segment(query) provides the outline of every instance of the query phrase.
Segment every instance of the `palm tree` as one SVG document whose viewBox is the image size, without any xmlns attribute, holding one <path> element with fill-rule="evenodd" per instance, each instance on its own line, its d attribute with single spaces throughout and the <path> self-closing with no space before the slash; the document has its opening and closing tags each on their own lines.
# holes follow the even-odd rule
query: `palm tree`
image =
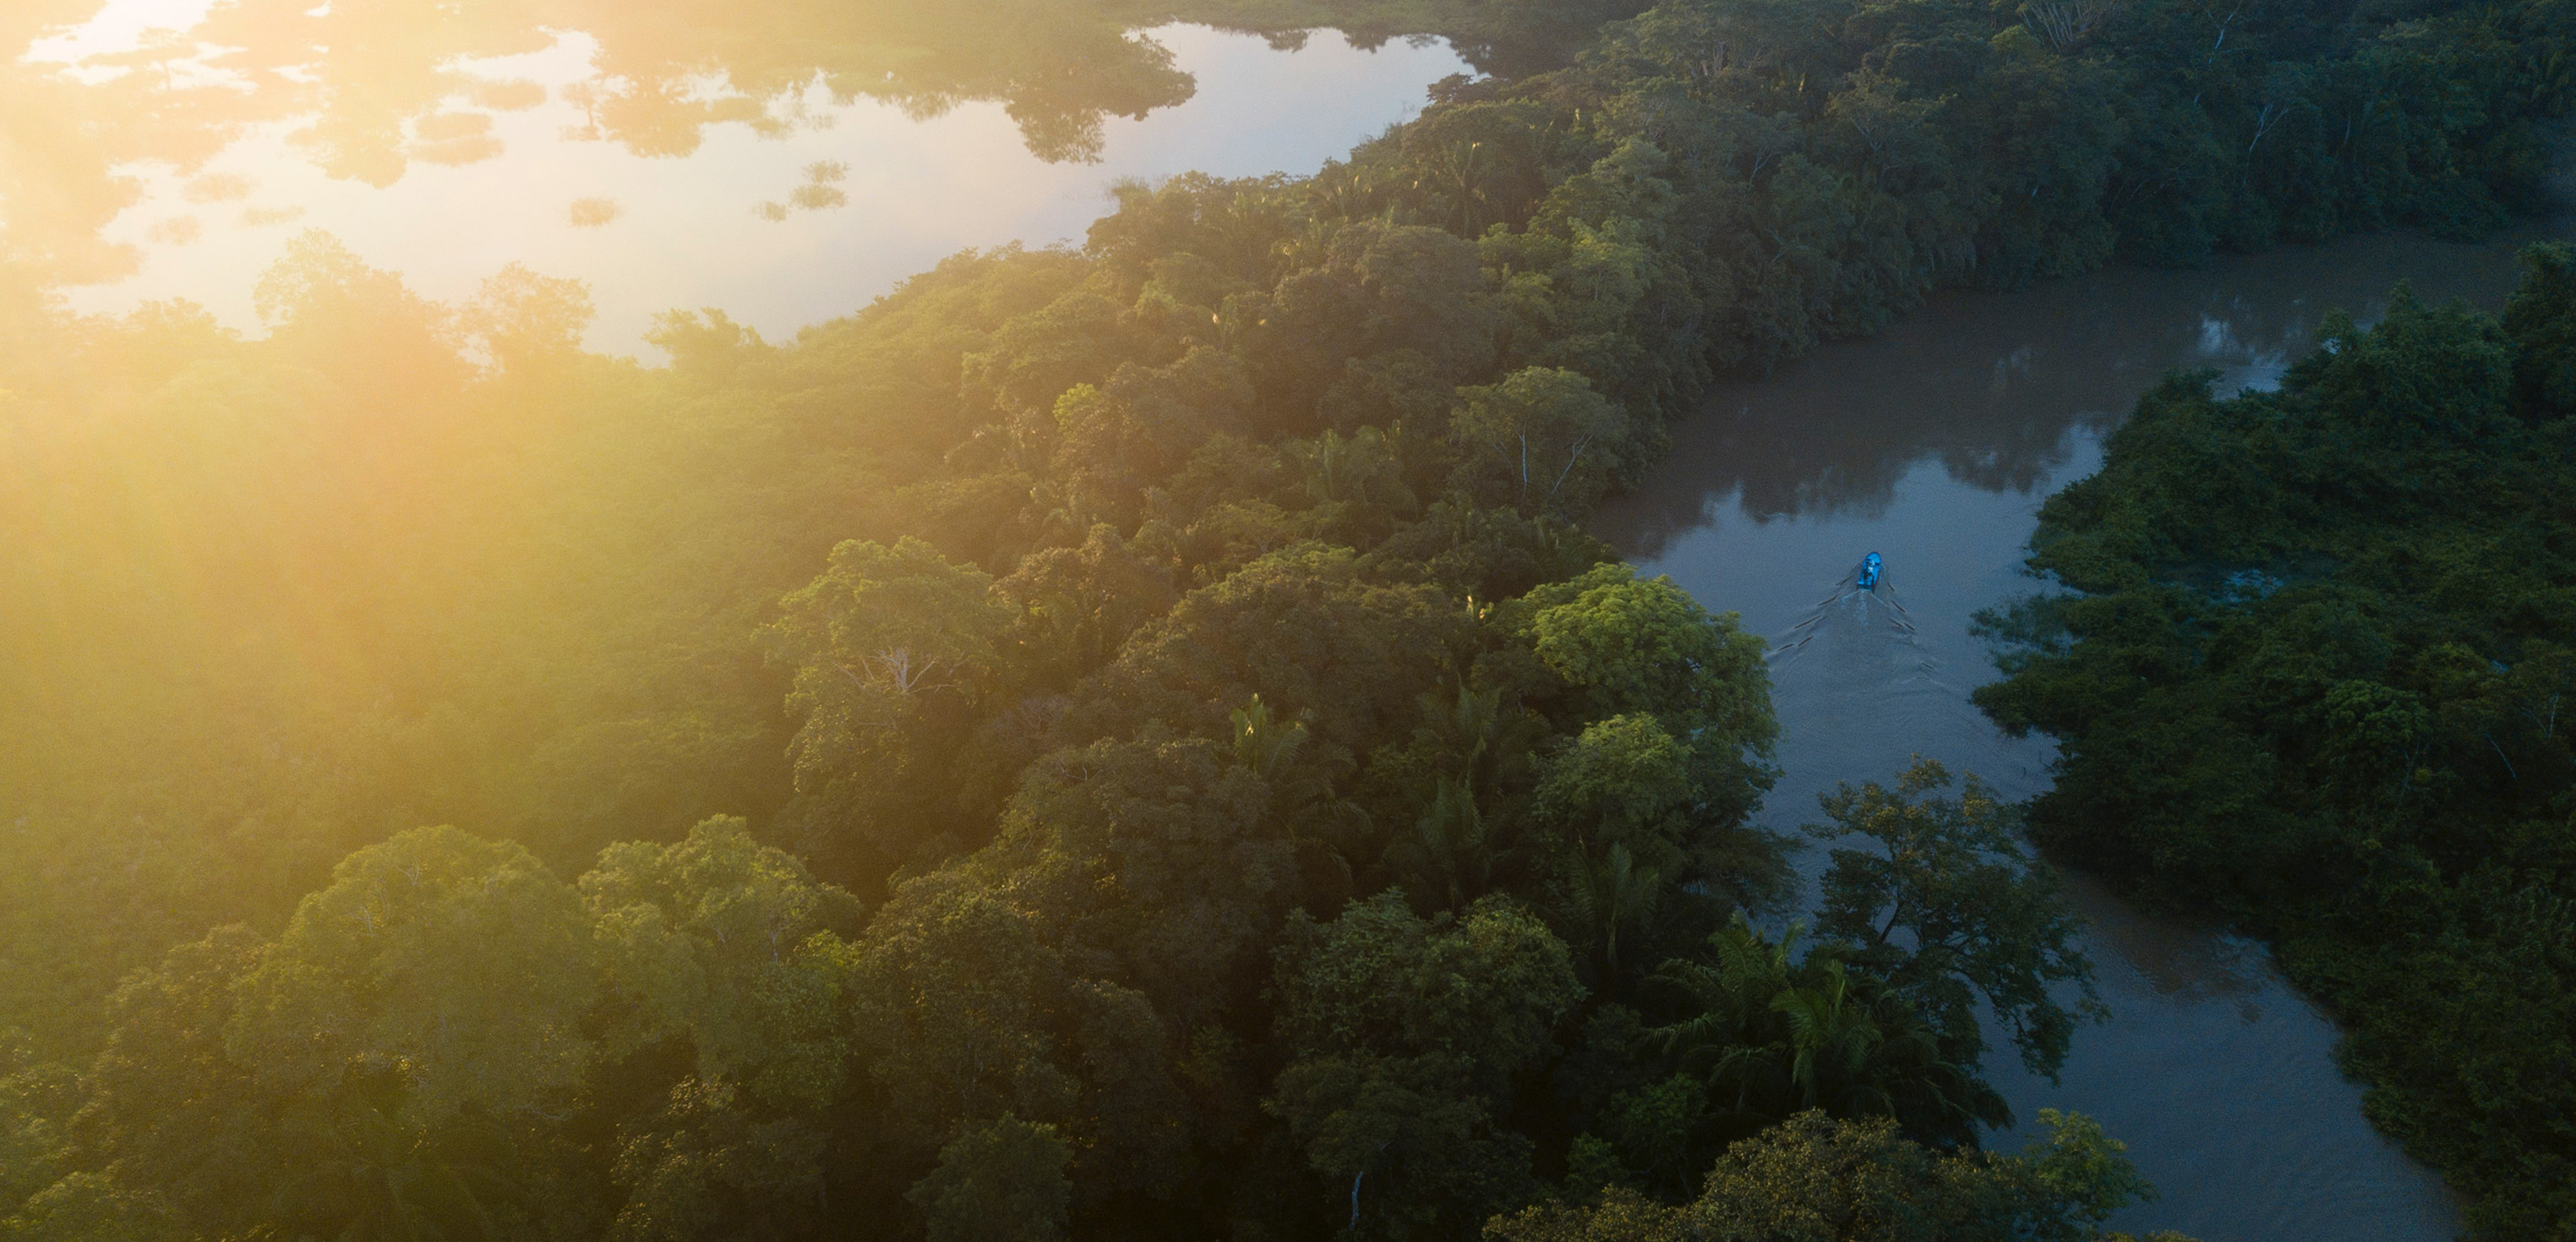
<svg viewBox="0 0 2576 1242">
<path fill-rule="evenodd" d="M 1483 142 L 1461 138 L 1439 149 L 1432 157 L 1428 188 L 1448 199 L 1452 211 L 1448 226 L 1459 235 L 1472 238 L 1480 234 L 1487 220 L 1485 209 L 1489 204 L 1484 183 L 1491 170 L 1493 161 Z"/>
<path fill-rule="evenodd" d="M 1416 697 L 1424 719 L 1414 732 L 1413 748 L 1426 753 L 1425 780 L 1413 792 L 1420 810 L 1411 830 L 1386 846 L 1385 863 L 1423 883 L 1416 891 L 1447 895 L 1451 909 L 1459 909 L 1487 888 L 1497 856 L 1508 851 L 1513 822 L 1504 790 L 1525 771 L 1543 723 L 1524 708 L 1506 705 L 1500 687 L 1475 688 L 1460 677 L 1451 693 L 1426 692 Z M 1503 815 L 1488 814 L 1500 805 Z"/>
<path fill-rule="evenodd" d="M 1488 857 L 1484 820 L 1471 787 L 1462 779 L 1443 774 L 1435 779 L 1432 802 L 1417 819 L 1410 840 L 1399 841 L 1390 851 L 1398 865 L 1413 872 L 1433 891 L 1445 894 L 1448 910 L 1459 911 L 1484 891 Z"/>
<path fill-rule="evenodd" d="M 1978 1124 L 2006 1124 L 2010 1116 L 1999 1095 L 1972 1070 L 1948 1058 L 1936 1028 L 1897 990 L 1847 959 L 1851 946 L 1828 942 L 1797 960 L 1796 947 L 1804 928 L 1794 924 L 1777 943 L 1765 939 L 1740 912 L 1730 926 L 1711 936 L 1704 956 L 1664 962 L 1652 981 L 1679 1001 L 1686 1015 L 1654 1031 L 1659 1046 L 1683 1071 L 1703 1076 L 1722 1115 L 1738 1127 L 1759 1128 L 1803 1109 L 1820 1108 L 1837 1117 L 1892 1116 L 1913 1136 L 1946 1146 L 1974 1146 Z"/>
<path fill-rule="evenodd" d="M 1854 995 L 1851 976 L 1840 958 L 1826 957 L 1820 969 L 1804 973 L 1819 977 L 1804 985 L 1793 984 L 1772 996 L 1767 1008 L 1786 1017 L 1792 1058 L 1789 1078 L 1799 1091 L 1801 1108 L 1829 1107 L 1830 1097 L 1848 1114 L 1855 1099 L 1867 1099 L 1865 1076 L 1872 1056 L 1883 1040 L 1866 999 Z"/>
<path fill-rule="evenodd" d="M 1662 1051 L 1676 1060 L 1682 1070 L 1703 1075 L 1711 1086 L 1711 1100 L 1732 1103 L 1724 1110 L 1737 1117 L 1766 1120 L 1787 1115 L 1792 1082 L 1788 1066 L 1793 1054 L 1767 1003 L 1793 986 L 1791 960 L 1805 927 L 1794 923 L 1776 944 L 1761 936 L 1740 911 L 1730 925 L 1709 936 L 1706 956 L 1671 960 L 1660 966 L 1650 982 L 1679 997 L 1688 1016 L 1653 1032 Z"/>
<path fill-rule="evenodd" d="M 1307 739 L 1308 731 L 1303 721 L 1281 722 L 1276 719 L 1256 692 L 1245 706 L 1230 713 L 1237 761 L 1263 779 L 1271 779 L 1292 760 Z"/>
<path fill-rule="evenodd" d="M 1306 761 L 1304 747 L 1310 735 L 1304 712 L 1295 720 L 1282 721 L 1255 692 L 1244 706 L 1230 712 L 1236 763 L 1265 781 L 1271 793 L 1266 821 L 1305 856 L 1330 860 L 1331 867 L 1346 868 L 1336 843 L 1366 832 L 1370 816 L 1357 804 L 1335 794 L 1333 761 Z"/>
<path fill-rule="evenodd" d="M 1574 882 L 1571 902 L 1580 921 L 1600 934 L 1603 945 L 1604 980 L 1616 979 L 1619 971 L 1618 940 L 1621 927 L 1651 918 L 1662 897 L 1664 878 L 1659 869 L 1637 866 L 1626 842 L 1612 843 L 1606 855 L 1597 861 L 1576 849 L 1573 860 Z"/>
<path fill-rule="evenodd" d="M 1976 1076 L 1973 1065 L 1960 1065 L 1945 1053 L 1939 1031 L 1918 1008 L 1890 987 L 1874 984 L 1873 1012 L 1882 1037 L 1866 1076 L 1854 1085 L 1853 1114 L 1894 1116 L 1910 1136 L 1944 1147 L 1975 1147 L 1979 1125 L 2010 1125 L 2010 1109 L 1991 1086 Z"/>
</svg>

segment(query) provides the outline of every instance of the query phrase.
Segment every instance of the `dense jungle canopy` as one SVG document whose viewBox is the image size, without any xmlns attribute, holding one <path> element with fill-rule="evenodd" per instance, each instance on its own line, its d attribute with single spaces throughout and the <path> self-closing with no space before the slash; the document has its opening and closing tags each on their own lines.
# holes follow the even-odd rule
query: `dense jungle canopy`
<svg viewBox="0 0 2576 1242">
<path fill-rule="evenodd" d="M 2490 1236 L 2552 1237 L 2576 1217 L 2576 1081 L 2565 1072 L 2576 1038 L 2576 932 L 2566 889 L 2576 837 L 2576 754 L 2555 729 L 2576 672 L 2569 650 L 2567 550 L 2576 534 L 2576 421 L 2576 249 L 2555 243 L 2528 253 L 2529 276 L 2499 318 L 2401 297 L 2375 328 L 2329 321 L 2322 350 L 2294 368 L 2279 391 L 2215 399 L 2196 375 L 2171 378 L 2113 438 L 2105 470 L 2050 500 L 2032 564 L 2077 594 L 2042 595 L 1988 621 L 2011 645 L 2010 676 L 1978 697 L 2007 726 L 2044 729 L 2064 740 L 2056 787 L 2033 805 L 2034 834 L 2068 856 L 2168 896 L 2216 904 L 2278 938 L 2291 973 L 2353 1024 L 2348 1061 L 2371 1085 L 2371 1118 L 2484 1198 L 2473 1219 Z"/>
<path fill-rule="evenodd" d="M 1643 472 L 1708 383 L 1883 324 L 1930 293 L 2399 226 L 2470 235 L 2547 204 L 2576 22 L 2560 1 L 1672 0 L 1645 10 L 1517 3 L 1322 6 L 457 4 L 303 7 L 244 0 L 208 20 L 308 32 L 218 101 L 119 111 L 20 65 L 0 86 L 12 150 L 58 163 L 50 199 L 12 172 L 0 319 L 0 1188 L 0 1239 L 1317 1237 L 2083 1239 L 2148 1189 L 2089 1120 L 2049 1115 L 2022 1154 L 1980 1147 L 2008 1111 L 1979 1068 L 1990 1053 L 2051 1073 L 2098 1010 L 2067 907 L 2021 842 L 2021 810 L 1935 765 L 1851 776 L 1810 830 L 1832 850 L 1815 908 L 1792 911 L 1785 840 L 1754 827 L 1774 733 L 1760 640 L 1582 533 L 1588 507 Z M 2378 1119 L 2475 1195 L 2488 1237 L 2567 1235 L 2566 748 L 2544 707 L 2563 682 L 2569 256 L 2550 250 L 2504 320 L 2404 304 L 2374 330 L 2344 329 L 2278 395 L 2217 401 L 2186 377 L 2151 397 L 2101 476 L 2052 503 L 2038 564 L 2084 592 L 1995 622 L 2031 647 L 1989 707 L 2068 741 L 2065 783 L 2030 812 L 2037 839 L 2258 923 L 2354 1021 Z M 176 303 L 109 320 L 67 314 L 50 291 L 124 261 L 96 238 L 130 158 L 180 158 L 229 124 L 313 106 L 316 156 L 363 180 L 482 134 L 439 64 L 579 26 L 601 42 L 598 126 L 616 142 L 677 144 L 815 81 L 920 107 L 1003 99 L 1038 149 L 1079 158 L 1099 123 L 1190 89 L 1131 28 L 1176 17 L 1261 29 L 1454 34 L 1493 75 L 1445 82 L 1421 115 L 1310 176 L 1129 185 L 1079 249 L 963 252 L 849 316 L 770 342 L 710 310 L 664 317 L 661 368 L 580 351 L 586 290 L 514 264 L 463 305 L 431 303 L 316 232 L 261 282 L 256 340 Z M 86 12 L 53 0 L 0 16 L 9 47 Z"/>
</svg>

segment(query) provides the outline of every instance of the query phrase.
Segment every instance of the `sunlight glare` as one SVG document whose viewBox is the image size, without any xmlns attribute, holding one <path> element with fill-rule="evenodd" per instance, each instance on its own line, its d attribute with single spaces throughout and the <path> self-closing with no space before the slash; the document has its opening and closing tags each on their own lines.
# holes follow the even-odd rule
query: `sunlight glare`
<svg viewBox="0 0 2576 1242">
<path fill-rule="evenodd" d="M 155 30 L 185 31 L 201 23 L 215 0 L 108 0 L 90 20 L 63 33 L 31 43 L 24 59 L 33 62 L 75 63 L 92 57 L 132 51 L 142 47 L 146 33 Z"/>
</svg>

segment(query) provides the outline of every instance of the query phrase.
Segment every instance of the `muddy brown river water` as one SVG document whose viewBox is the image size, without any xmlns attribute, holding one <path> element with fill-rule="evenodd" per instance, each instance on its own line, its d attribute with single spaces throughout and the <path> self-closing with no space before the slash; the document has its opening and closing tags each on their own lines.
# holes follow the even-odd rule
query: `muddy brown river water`
<svg viewBox="0 0 2576 1242">
<path fill-rule="evenodd" d="M 2498 306 L 2515 279 L 2518 243 L 2569 231 L 2564 223 L 2473 246 L 2388 235 L 2217 261 L 2192 272 L 2111 271 L 2007 294 L 1946 294 L 1874 339 L 1834 345 L 1768 379 L 1726 385 L 1676 431 L 1674 455 L 1644 489 L 1609 506 L 1593 528 L 1651 574 L 1668 574 L 1712 610 L 1740 612 L 1745 626 L 1784 647 L 1772 663 L 1783 775 L 1761 818 L 1785 830 L 1818 818 L 1816 795 L 1841 780 L 1889 779 L 1917 752 L 1980 776 L 2012 798 L 2046 788 L 2052 748 L 2044 738 L 2008 739 L 1969 703 L 1970 689 L 1997 676 L 1983 644 L 1967 632 L 1972 613 L 2043 585 L 2021 574 L 2022 549 L 2046 495 L 2098 467 L 2102 440 L 2149 385 L 2170 368 L 2215 368 L 2221 390 L 2271 386 L 2333 307 L 2370 321 L 2401 279 L 2426 298 Z M 2178 1229 L 2209 1242 L 2449 1239 L 2459 1210 L 2439 1179 L 2374 1131 L 2361 1114 L 2361 1089 L 2338 1072 L 2334 1023 L 2282 981 L 2264 947 L 2215 927 L 2129 909 L 2091 877 L 2067 873 L 2066 889 L 2092 922 L 2089 945 L 2111 1021 L 2082 1029 L 2058 1083 L 2026 1074 L 2008 1048 L 1987 1065 L 2024 1121 L 2046 1106 L 2087 1112 L 2120 1138 L 2162 1196 L 2112 1222 L 2128 1230 Z M 1886 558 L 1882 592 L 1825 605 L 1871 550 Z"/>
<path fill-rule="evenodd" d="M 602 136 L 596 104 L 651 23 L 451 47 L 428 21 L 419 116 L 383 135 L 393 172 L 364 178 L 320 167 L 303 104 L 129 151 L 84 184 L 112 199 L 93 222 L 132 262 L 70 292 L 74 309 L 118 313 L 150 298 L 189 297 L 248 329 L 255 279 L 299 230 L 318 226 L 431 296 L 455 301 L 512 259 L 589 282 L 601 313 L 591 344 L 631 350 L 656 311 L 713 304 L 776 336 L 851 309 L 957 248 L 1079 237 L 1113 177 L 1304 172 L 1418 108 L 1425 86 L 1465 67 L 1446 45 L 1394 42 L 1366 51 L 1326 34 L 1301 47 L 1186 25 L 1141 33 L 1196 82 L 1168 103 L 1104 121 L 1097 164 L 1045 162 L 999 98 L 911 106 L 827 90 L 821 63 L 785 54 L 791 85 L 676 148 Z M 1994 671 L 1967 627 L 1970 614 L 2037 586 L 2017 572 L 2040 499 L 2097 465 L 2101 438 L 2163 371 L 2210 365 L 2225 388 L 2272 383 L 2333 305 L 2369 318 L 2400 278 L 2426 296 L 2497 304 L 2514 279 L 2513 238 L 2478 247 L 2378 236 L 2165 272 L 2113 271 L 2003 295 L 1945 295 L 1872 340 L 1833 346 L 1769 379 L 1726 386 L 1678 430 L 1673 456 L 1644 489 L 1606 510 L 1595 529 L 1633 559 L 1773 638 L 1805 641 L 1773 664 L 1783 775 L 1764 817 L 1794 829 L 1835 780 L 1887 779 L 1919 751 L 2022 797 L 2049 780 L 2047 742 L 2003 738 L 1966 697 Z M 2030 1079 L 2008 1055 L 1991 1067 L 2021 1116 L 2051 1105 L 2092 1113 L 2123 1139 L 2164 1196 L 2114 1223 L 2131 1229 L 2180 1228 L 2210 1242 L 2448 1238 L 2458 1214 L 2439 1181 L 2372 1131 L 2334 1061 L 2335 1027 L 2280 980 L 2262 947 L 2209 927 L 2133 912 L 2084 876 L 2069 875 L 2114 1018 L 2082 1032 L 2059 1083 Z M 220 7 L 203 0 L 103 0 L 90 24 L 10 53 L 19 78 L 83 74 L 111 83 L 154 26 L 187 31 Z M 320 63 L 354 82 L 405 78 L 406 49 L 343 39 Z M 1819 608 L 1871 550 L 1887 558 L 1883 594 Z M 733 89 L 696 70 L 664 85 L 691 108 Z M 221 69 L 162 66 L 164 94 Z M 30 202 L 79 199 L 35 172 Z M 428 120 L 462 128 L 462 146 L 429 144 Z"/>
</svg>

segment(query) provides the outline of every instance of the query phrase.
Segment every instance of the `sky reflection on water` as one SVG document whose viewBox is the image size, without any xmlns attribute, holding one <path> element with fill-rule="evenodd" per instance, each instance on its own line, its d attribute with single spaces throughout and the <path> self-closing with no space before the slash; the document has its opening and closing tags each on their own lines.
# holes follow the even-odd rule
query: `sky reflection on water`
<svg viewBox="0 0 2576 1242">
<path fill-rule="evenodd" d="M 203 4 L 116 4 L 73 38 L 39 44 L 37 54 L 75 65 L 19 63 L 16 73 L 93 78 L 98 99 L 138 115 L 148 106 L 198 109 L 201 124 L 158 124 L 112 172 L 137 182 L 92 236 L 112 272 L 121 246 L 131 274 L 67 288 L 69 305 L 84 312 L 120 312 L 150 299 L 191 298 L 234 327 L 256 331 L 250 291 L 292 236 L 319 227 L 431 297 L 455 302 L 508 262 L 588 282 L 601 312 L 591 345 L 632 352 L 656 313 L 713 306 L 773 337 L 852 310 L 961 248 L 1080 241 L 1114 181 L 1196 170 L 1230 176 L 1307 172 L 1418 110 L 1428 84 L 1467 68 L 1447 44 L 1392 41 L 1366 51 L 1327 31 L 1291 51 L 1260 36 L 1178 24 L 1117 37 L 1114 56 L 1142 47 L 1151 89 L 1110 86 L 1045 114 L 1015 78 L 944 92 L 854 94 L 821 51 L 764 80 L 745 67 L 649 73 L 619 63 L 620 50 L 583 31 L 545 32 L 534 49 L 412 66 L 440 80 L 409 87 L 372 119 L 343 85 L 268 111 L 241 101 L 254 92 L 210 85 L 237 56 L 209 51 L 182 65 L 168 88 L 135 93 L 107 79 L 149 23 L 192 24 Z M 287 85 L 326 72 L 259 69 Z M 87 193 L 68 169 L 55 198 Z M 618 92 L 652 98 L 661 112 L 645 114 Z M 213 118 L 209 101 L 240 110 L 240 117 Z"/>
</svg>

